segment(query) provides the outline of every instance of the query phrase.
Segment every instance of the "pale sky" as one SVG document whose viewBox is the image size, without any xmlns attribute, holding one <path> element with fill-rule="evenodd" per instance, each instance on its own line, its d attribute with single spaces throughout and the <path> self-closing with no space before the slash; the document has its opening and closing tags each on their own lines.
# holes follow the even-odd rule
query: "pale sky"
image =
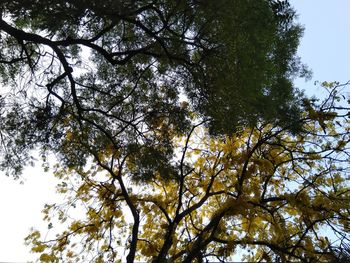
<svg viewBox="0 0 350 263">
<path fill-rule="evenodd" d="M 313 84 L 315 80 L 324 81 L 336 81 L 345 82 L 350 81 L 350 0 L 290 0 L 299 15 L 299 22 L 305 26 L 305 32 L 299 50 L 299 54 L 304 62 L 313 70 L 313 79 L 306 83 L 300 79 L 295 82 L 298 87 L 306 90 L 307 94 L 319 93 L 321 89 L 315 88 Z M 20 185 L 20 180 L 15 181 L 11 178 L 6 177 L 0 170 L 0 263 L 5 262 L 23 262 L 34 260 L 35 255 L 30 254 L 24 244 L 23 240 L 32 226 L 45 229 L 46 225 L 41 222 L 42 215 L 40 213 L 45 203 L 49 203 L 55 200 L 54 180 L 49 173 L 44 173 L 39 164 L 34 168 L 29 168 L 25 170 L 22 180 L 24 183 Z"/>
<path fill-rule="evenodd" d="M 307 91 L 311 88 L 310 95 L 314 89 L 314 81 L 337 81 L 344 83 L 350 80 L 350 0 L 290 0 L 299 15 L 299 22 L 305 26 L 304 36 L 299 49 L 299 54 L 304 62 L 313 70 L 313 80 L 306 83 L 300 80 L 295 81 L 298 87 Z"/>
</svg>

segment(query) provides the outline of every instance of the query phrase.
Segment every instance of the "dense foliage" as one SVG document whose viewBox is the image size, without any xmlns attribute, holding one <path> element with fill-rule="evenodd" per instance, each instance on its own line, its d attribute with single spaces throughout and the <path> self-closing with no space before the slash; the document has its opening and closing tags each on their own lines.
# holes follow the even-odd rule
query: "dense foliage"
<svg viewBox="0 0 350 263">
<path fill-rule="evenodd" d="M 292 85 L 292 77 L 305 71 L 295 54 L 302 29 L 293 22 L 294 11 L 286 4 L 278 4 L 271 1 L 227 1 L 106 1 L 102 3 L 94 1 L 11 1 L 1 1 L 2 18 L 0 22 L 1 41 L 0 66 L 1 81 L 11 90 L 2 91 L 1 132 L 6 153 L 3 157 L 2 167 L 15 168 L 14 172 L 20 172 L 23 165 L 29 161 L 28 150 L 38 146 L 59 154 L 62 162 L 68 166 L 83 166 L 89 154 L 84 148 L 68 143 L 65 136 L 68 131 L 76 131 L 85 136 L 82 143 L 99 150 L 111 143 L 115 149 L 123 148 L 126 155 L 143 150 L 143 156 L 157 156 L 156 160 L 147 161 L 151 169 L 155 166 L 171 166 L 166 161 L 172 157 L 172 137 L 168 134 L 180 134 L 190 130 L 190 114 L 197 114 L 198 118 L 206 120 L 212 134 L 229 134 L 238 127 L 264 120 L 279 124 L 291 123 L 291 130 L 298 129 L 296 120 L 300 114 L 300 97 Z"/>
<path fill-rule="evenodd" d="M 61 182 L 57 187 L 58 192 L 65 196 L 66 203 L 47 204 L 43 212 L 50 228 L 50 236 L 43 239 L 39 231 L 35 230 L 27 237 L 27 243 L 32 245 L 32 250 L 41 254 L 42 262 L 72 261 L 77 262 L 117 262 L 135 246 L 136 260 L 151 262 L 203 262 L 207 260 L 218 260 L 224 262 L 240 255 L 249 262 L 271 261 L 290 262 L 329 262 L 337 255 L 337 259 L 346 257 L 333 250 L 339 240 L 349 242 L 350 205 L 349 158 L 350 124 L 348 103 L 336 92 L 341 88 L 335 83 L 323 83 L 330 92 L 329 98 L 322 102 L 304 101 L 308 108 L 300 120 L 303 129 L 297 135 L 293 135 L 285 128 L 263 123 L 222 138 L 213 138 L 203 124 L 195 125 L 188 133 L 181 136 L 174 136 L 173 140 L 178 150 L 177 157 L 172 163 L 177 173 L 177 178 L 163 178 L 162 169 L 154 169 L 154 175 L 146 181 L 135 181 L 133 176 L 137 163 L 134 159 L 124 155 L 122 151 L 107 146 L 104 151 L 94 151 L 94 161 L 84 169 L 77 167 L 69 168 L 55 167 L 55 175 Z M 79 142 L 80 134 L 68 138 L 73 145 Z M 63 231 L 58 230 L 65 225 Z"/>
<path fill-rule="evenodd" d="M 31 150 L 39 150 L 44 160 L 52 152 L 57 159 L 54 175 L 61 180 L 57 190 L 66 196 L 66 203 L 46 205 L 44 212 L 50 231 L 58 234 L 42 240 L 40 232 L 34 230 L 26 239 L 43 262 L 104 262 L 120 260 L 125 252 L 127 262 L 132 263 L 136 258 L 157 262 L 189 262 L 215 258 L 222 260 L 234 256 L 238 248 L 250 248 L 253 254 L 246 257 L 251 260 L 268 259 L 317 261 L 331 256 L 330 243 L 321 232 L 326 228 L 346 240 L 349 220 L 349 194 L 347 172 L 349 132 L 349 109 L 337 93 L 342 86 L 336 83 L 323 83 L 330 95 L 322 104 L 306 97 L 292 86 L 293 77 L 309 74 L 295 53 L 303 30 L 294 21 L 294 12 L 287 1 L 259 0 L 222 0 L 212 1 L 190 0 L 162 0 L 106 1 L 78 0 L 66 1 L 6 0 L 0 2 L 0 78 L 3 84 L 0 96 L 0 111 L 1 167 L 18 177 L 24 166 L 32 162 Z"/>
</svg>

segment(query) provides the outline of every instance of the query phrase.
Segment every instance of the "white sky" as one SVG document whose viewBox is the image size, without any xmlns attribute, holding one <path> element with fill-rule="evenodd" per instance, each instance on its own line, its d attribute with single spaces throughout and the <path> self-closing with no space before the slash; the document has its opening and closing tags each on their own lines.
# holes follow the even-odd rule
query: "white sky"
<svg viewBox="0 0 350 263">
<path fill-rule="evenodd" d="M 292 0 L 291 2 L 299 14 L 299 20 L 306 28 L 305 33 L 300 46 L 299 53 L 303 60 L 314 72 L 312 81 L 305 83 L 301 79 L 295 82 L 298 87 L 306 90 L 308 94 L 317 93 L 321 91 L 313 86 L 314 80 L 325 81 L 334 81 L 347 82 L 350 78 L 350 0 Z M 54 189 L 55 181 L 49 173 L 44 173 L 39 164 L 34 168 L 29 168 L 25 170 L 22 180 L 25 184 L 20 184 L 20 180 L 15 181 L 11 178 L 6 177 L 0 170 L 0 263 L 5 262 L 24 262 L 36 259 L 34 255 L 30 254 L 24 244 L 23 240 L 33 226 L 45 229 L 46 225 L 41 222 L 41 211 L 45 203 L 51 203 L 55 198 L 55 191 Z"/>
</svg>

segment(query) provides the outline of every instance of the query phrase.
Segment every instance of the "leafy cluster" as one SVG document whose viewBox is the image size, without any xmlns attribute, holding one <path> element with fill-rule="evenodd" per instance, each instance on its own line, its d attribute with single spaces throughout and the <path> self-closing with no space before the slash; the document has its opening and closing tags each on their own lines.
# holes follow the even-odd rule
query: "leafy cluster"
<svg viewBox="0 0 350 263">
<path fill-rule="evenodd" d="M 210 1 L 195 0 L 71 1 L 3 0 L 0 4 L 0 79 L 3 85 L 0 96 L 0 117 L 1 167 L 18 176 L 26 164 L 32 163 L 31 150 L 39 150 L 44 159 L 49 152 L 57 157 L 54 175 L 61 180 L 56 190 L 65 196 L 65 204 L 47 204 L 43 212 L 52 236 L 46 239 L 35 229 L 25 240 L 44 262 L 117 262 L 125 254 L 128 263 L 137 259 L 155 262 L 201 262 L 215 258 L 222 261 L 233 257 L 241 250 L 251 251 L 244 257 L 249 260 L 269 260 L 317 262 L 332 258 L 331 242 L 322 231 L 328 231 L 343 240 L 349 239 L 349 185 L 347 176 L 349 156 L 349 101 L 337 92 L 344 86 L 337 83 L 323 83 L 330 96 L 321 103 L 305 97 L 292 86 L 293 77 L 309 73 L 295 54 L 302 29 L 294 21 L 294 12 L 287 1 L 262 0 Z"/>
<path fill-rule="evenodd" d="M 185 135 L 174 137 L 174 143 L 179 150 L 177 161 L 173 166 L 177 173 L 177 178 L 163 178 L 161 169 L 153 169 L 154 175 L 145 182 L 132 180 L 135 163 L 134 159 L 108 148 L 103 152 L 96 152 L 94 162 L 85 169 L 56 167 L 55 176 L 62 181 L 56 190 L 66 196 L 67 203 L 47 205 L 43 212 L 49 225 L 67 225 L 66 230 L 59 232 L 49 240 L 40 238 L 39 232 L 34 231 L 27 238 L 34 252 L 39 252 L 43 262 L 75 261 L 107 262 L 120 260 L 124 251 L 136 246 L 135 258 L 143 261 L 154 262 L 202 262 L 215 259 L 224 262 L 245 250 L 244 259 L 249 261 L 314 262 L 329 262 L 333 256 L 334 239 L 349 241 L 350 206 L 349 167 L 349 150 L 350 132 L 349 107 L 345 107 L 346 101 L 341 100 L 340 105 L 334 105 L 335 101 L 342 99 L 337 94 L 335 84 L 330 84 L 330 97 L 321 103 L 314 102 L 299 121 L 302 122 L 302 131 L 293 136 L 288 129 L 266 123 L 242 130 L 224 138 L 213 138 L 203 124 L 196 125 Z M 80 212 L 78 218 L 74 217 L 76 209 Z"/>
<path fill-rule="evenodd" d="M 22 1 L 1 1 L 0 8 L 1 12 L 0 29 L 1 36 L 0 69 L 1 80 L 5 86 L 10 87 L 2 92 L 3 100 L 0 129 L 4 148 L 2 167 L 11 169 L 17 175 L 30 160 L 29 150 L 37 147 L 55 152 L 66 166 L 84 165 L 89 155 L 84 148 L 67 142 L 66 135 L 76 131 L 82 135 L 79 143 L 100 151 L 110 144 L 131 154 L 135 146 L 160 152 L 164 148 L 166 153 L 160 160 L 172 158 L 172 135 L 182 134 L 190 129 L 193 114 L 206 122 L 211 134 L 221 135 L 230 134 L 240 126 L 253 125 L 261 121 L 269 121 L 278 125 L 291 124 L 290 130 L 297 130 L 301 98 L 292 85 L 292 77 L 303 73 L 304 69 L 296 55 L 296 50 L 302 30 L 293 20 L 294 12 L 289 5 L 267 0 L 251 1 L 246 0 L 232 1 L 167 1 L 91 1 L 42 1 L 26 0 Z"/>
</svg>

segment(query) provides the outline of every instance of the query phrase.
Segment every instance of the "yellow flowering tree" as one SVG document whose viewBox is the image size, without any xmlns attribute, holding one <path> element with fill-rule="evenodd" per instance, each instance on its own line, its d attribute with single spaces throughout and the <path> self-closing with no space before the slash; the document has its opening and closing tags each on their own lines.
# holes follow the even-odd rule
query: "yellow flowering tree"
<svg viewBox="0 0 350 263">
<path fill-rule="evenodd" d="M 134 155 L 108 144 L 103 151 L 95 151 L 93 147 L 81 143 L 81 134 L 67 133 L 71 144 L 76 144 L 86 148 L 93 157 L 85 167 L 55 167 L 55 176 L 62 181 L 56 189 L 65 196 L 65 203 L 46 205 L 43 212 L 50 229 L 48 237 L 35 230 L 25 239 L 35 253 L 39 253 L 41 262 L 121 262 L 125 255 L 128 262 L 135 260 L 151 262 L 203 262 L 207 260 L 223 261 L 238 257 L 250 261 L 279 261 L 326 262 L 332 258 L 332 242 L 349 240 L 350 214 L 349 153 L 350 129 L 349 108 L 346 96 L 338 93 L 343 86 L 338 83 L 323 83 L 330 95 L 325 101 L 305 100 L 305 112 L 299 121 L 303 129 L 295 135 L 287 126 L 281 127 L 262 122 L 252 128 L 243 128 L 230 136 L 213 137 L 208 132 L 204 122 L 198 123 L 185 135 L 169 132 L 176 149 L 172 158 L 168 160 L 169 166 L 150 167 L 151 174 L 147 177 L 140 177 L 139 167 L 144 167 Z M 157 151 L 149 153 L 146 149 L 138 148 L 139 154 L 144 155 L 152 162 L 151 154 L 157 156 Z M 158 151 L 167 150 L 160 145 Z"/>
</svg>

